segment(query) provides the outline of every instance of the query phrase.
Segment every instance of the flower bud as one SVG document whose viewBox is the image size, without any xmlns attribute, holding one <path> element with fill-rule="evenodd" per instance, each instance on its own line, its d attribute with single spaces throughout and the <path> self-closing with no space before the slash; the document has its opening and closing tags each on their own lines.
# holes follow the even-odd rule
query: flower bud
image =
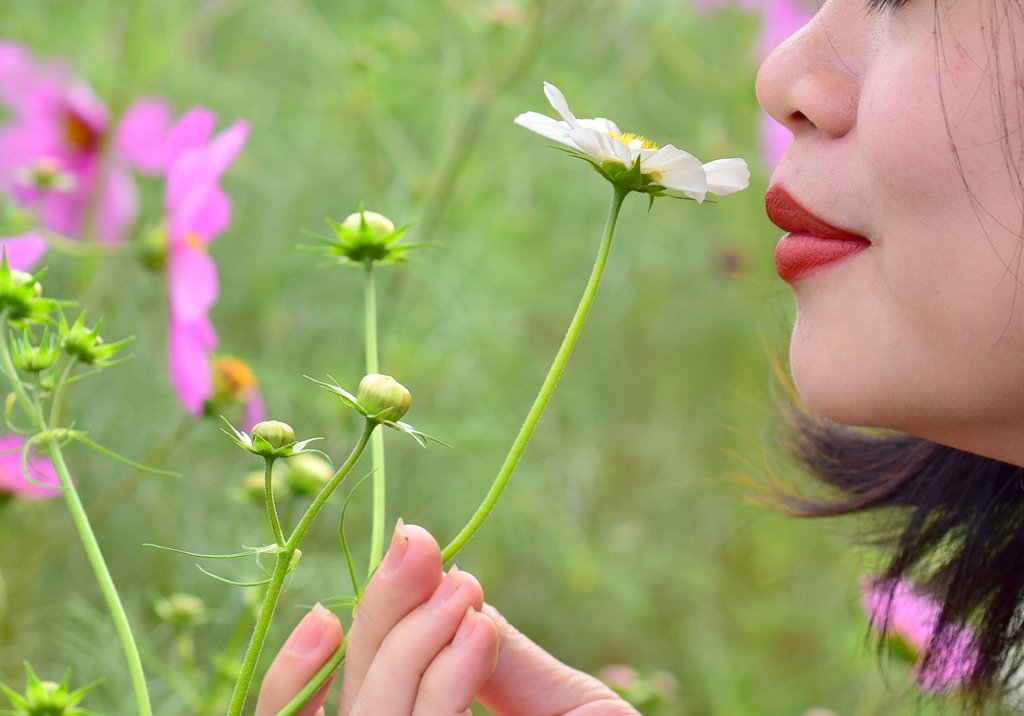
<svg viewBox="0 0 1024 716">
<path fill-rule="evenodd" d="M 204 601 L 200 598 L 194 595 L 183 593 L 176 593 L 158 601 L 153 607 L 162 620 L 174 626 L 191 626 L 201 623 L 206 620 L 206 609 Z"/>
<path fill-rule="evenodd" d="M 282 448 L 295 442 L 295 434 L 293 429 L 288 424 L 278 421 L 271 420 L 259 423 L 254 426 L 251 432 L 254 439 L 261 438 L 269 444 L 273 450 Z"/>
<path fill-rule="evenodd" d="M 19 270 L 11 270 L 11 279 L 14 286 L 19 287 L 29 283 L 29 282 L 33 282 L 32 295 L 37 298 L 42 296 L 42 285 L 38 282 L 34 282 L 34 277 L 30 273 Z"/>
<path fill-rule="evenodd" d="M 351 214 L 342 222 L 342 226 L 347 229 L 354 232 L 359 232 L 364 216 L 367 227 L 378 237 L 384 236 L 392 233 L 396 230 L 394 224 L 387 217 L 375 212 L 363 211 Z"/>
<path fill-rule="evenodd" d="M 359 404 L 367 413 L 368 417 L 384 420 L 398 421 L 408 411 L 412 400 L 411 393 L 403 386 L 390 376 L 378 374 L 369 374 L 362 379 L 357 390 L 357 399 Z"/>
<path fill-rule="evenodd" d="M 263 470 L 249 472 L 243 479 L 242 490 L 245 498 L 261 505 L 265 503 L 265 474 Z M 281 476 L 281 471 L 287 471 L 286 467 L 275 467 L 271 482 L 273 495 L 276 500 L 286 498 L 288 490 L 288 485 Z"/>
<path fill-rule="evenodd" d="M 308 494 L 315 495 L 319 493 L 334 476 L 334 469 L 325 459 L 311 453 L 299 456 L 289 461 L 286 476 L 287 483 L 296 494 Z"/>
</svg>

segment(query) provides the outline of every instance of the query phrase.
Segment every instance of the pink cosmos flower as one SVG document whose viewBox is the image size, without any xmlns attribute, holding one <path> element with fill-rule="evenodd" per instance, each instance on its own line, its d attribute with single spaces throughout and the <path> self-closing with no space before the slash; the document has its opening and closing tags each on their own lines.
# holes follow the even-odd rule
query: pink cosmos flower
<svg viewBox="0 0 1024 716">
<path fill-rule="evenodd" d="M 216 120 L 215 114 L 203 108 L 193 108 L 170 129 L 166 145 L 167 179 L 165 206 L 167 229 L 167 273 L 170 323 L 168 343 L 171 380 L 182 404 L 192 414 L 201 415 L 206 403 L 215 393 L 209 353 L 217 344 L 217 336 L 207 314 L 219 293 L 216 267 L 207 250 L 208 244 L 230 223 L 230 201 L 219 185 L 219 179 L 245 143 L 249 124 L 241 120 L 211 139 Z"/>
<path fill-rule="evenodd" d="M 795 0 L 760 0 L 761 12 L 763 20 L 761 36 L 758 45 L 759 60 L 762 60 L 780 44 L 810 21 L 814 17 L 813 4 L 805 5 Z M 760 125 L 760 137 L 763 157 L 769 170 L 773 170 L 778 164 L 785 150 L 792 139 L 792 132 L 766 113 L 762 111 Z"/>
<path fill-rule="evenodd" d="M 138 213 L 138 195 L 130 170 L 153 174 L 161 172 L 164 165 L 164 139 L 170 119 L 170 109 L 161 99 L 143 98 L 131 105 L 116 128 L 111 130 L 109 112 L 88 86 L 75 78 L 63 62 L 36 63 L 27 47 L 0 39 L 0 104 L 7 115 L 0 127 L 0 189 L 20 205 L 36 213 L 41 226 L 74 238 L 81 237 L 91 216 L 99 241 L 110 244 L 122 241 Z M 11 266 L 28 270 L 45 250 L 45 240 L 36 233 L 16 238 L 25 246 L 25 264 Z M 40 169 L 59 175 L 60 181 L 44 189 L 30 179 Z M 110 143 L 107 161 L 103 161 L 104 145 Z"/>
<path fill-rule="evenodd" d="M 941 608 L 936 602 L 914 590 L 908 582 L 887 583 L 868 578 L 862 583 L 864 607 L 873 627 L 883 633 L 900 637 L 919 654 L 916 680 L 924 691 L 945 693 L 966 682 L 977 663 L 977 652 L 974 642 L 974 631 L 966 626 L 940 635 L 939 644 L 933 643 Z M 931 650 L 928 659 L 921 668 L 921 657 Z"/>
<path fill-rule="evenodd" d="M 31 500 L 37 500 L 61 496 L 62 490 L 43 487 L 32 483 L 25 476 L 22 469 L 20 448 L 24 447 L 24 438 L 16 434 L 7 434 L 0 437 L 0 493 L 5 493 Z M 59 481 L 52 463 L 48 458 L 36 456 L 30 448 L 28 464 L 31 476 L 36 481 L 48 484 L 59 485 Z"/>
</svg>

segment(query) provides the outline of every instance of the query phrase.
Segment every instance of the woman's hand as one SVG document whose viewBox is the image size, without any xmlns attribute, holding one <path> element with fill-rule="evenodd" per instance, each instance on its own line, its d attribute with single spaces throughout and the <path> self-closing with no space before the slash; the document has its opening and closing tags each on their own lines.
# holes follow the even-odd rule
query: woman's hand
<svg viewBox="0 0 1024 716">
<path fill-rule="evenodd" d="M 492 607 L 484 605 L 482 589 L 476 579 L 454 567 L 445 576 L 437 543 L 424 529 L 399 522 L 389 551 L 365 591 L 352 628 L 346 656 L 339 708 L 339 716 L 451 716 L 467 714 L 474 698 L 500 716 L 638 716 L 637 712 L 597 679 L 563 665 L 509 625 Z M 319 606 L 304 617 L 276 658 L 263 682 L 255 716 L 274 716 L 320 668 L 341 642 L 341 628 L 334 615 Z M 321 714 L 329 683 L 300 711 L 299 716 Z"/>
</svg>

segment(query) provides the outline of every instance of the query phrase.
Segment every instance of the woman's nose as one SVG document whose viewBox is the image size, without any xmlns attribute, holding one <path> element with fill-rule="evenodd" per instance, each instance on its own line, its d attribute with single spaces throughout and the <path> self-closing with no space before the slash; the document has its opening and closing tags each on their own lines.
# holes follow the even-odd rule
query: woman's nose
<svg viewBox="0 0 1024 716">
<path fill-rule="evenodd" d="M 792 131 L 796 140 L 806 134 L 819 132 L 832 139 L 841 138 L 851 131 L 856 121 L 859 91 L 859 81 L 848 59 L 841 56 L 843 43 L 836 43 L 836 34 L 847 31 L 825 12 L 845 0 L 830 0 L 829 4 L 804 27 L 777 47 L 763 62 L 757 75 L 756 90 L 759 103 L 772 117 Z"/>
</svg>

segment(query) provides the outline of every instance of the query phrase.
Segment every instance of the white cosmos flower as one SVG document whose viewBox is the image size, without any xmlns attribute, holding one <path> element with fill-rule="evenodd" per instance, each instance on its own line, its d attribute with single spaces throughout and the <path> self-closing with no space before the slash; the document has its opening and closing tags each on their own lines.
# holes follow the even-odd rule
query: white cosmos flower
<svg viewBox="0 0 1024 716">
<path fill-rule="evenodd" d="M 574 154 L 588 160 L 609 180 L 615 182 L 638 163 L 643 185 L 631 189 L 653 195 L 685 196 L 702 202 L 707 194 L 726 195 L 745 188 L 749 182 L 749 172 L 744 161 L 736 158 L 717 160 L 704 165 L 694 156 L 671 145 L 659 147 L 642 136 L 621 132 L 615 123 L 606 118 L 578 119 L 572 113 L 563 94 L 552 84 L 544 82 L 544 92 L 552 106 L 562 117 L 561 121 L 536 112 L 526 112 L 514 119 L 517 124 L 572 148 Z M 615 171 L 617 165 L 621 165 L 621 170 Z"/>
</svg>

